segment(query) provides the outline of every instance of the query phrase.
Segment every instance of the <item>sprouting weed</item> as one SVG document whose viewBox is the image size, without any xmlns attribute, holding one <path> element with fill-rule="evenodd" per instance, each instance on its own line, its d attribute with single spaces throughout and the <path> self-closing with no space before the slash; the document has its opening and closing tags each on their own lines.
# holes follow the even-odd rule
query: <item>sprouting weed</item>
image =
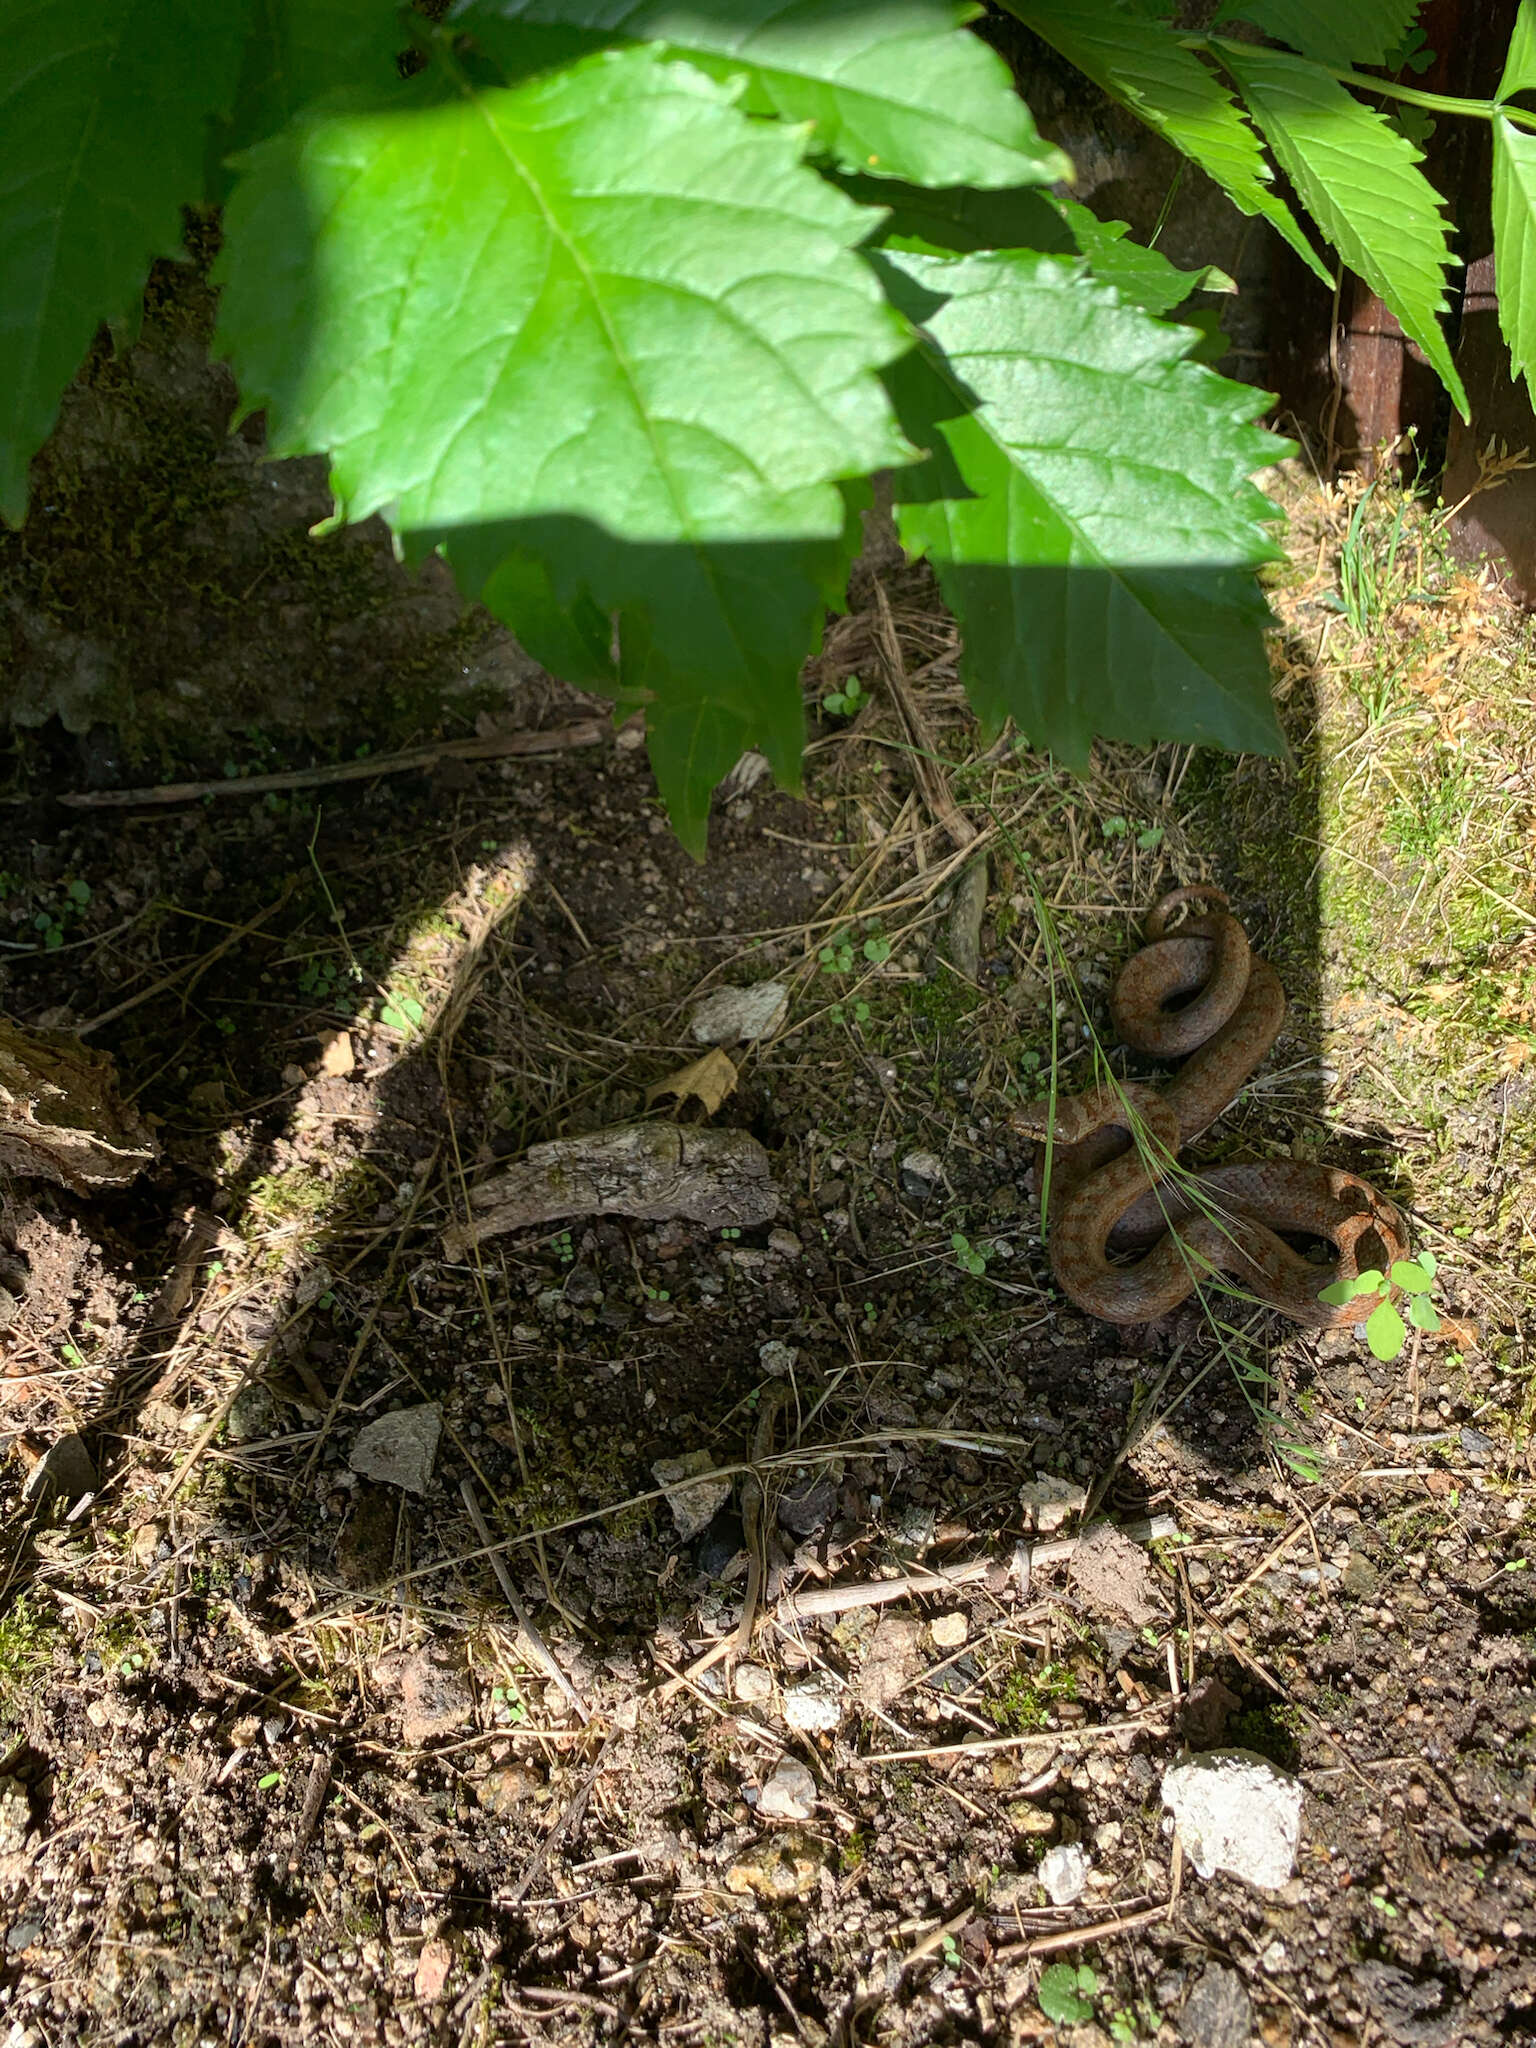
<svg viewBox="0 0 1536 2048">
<path fill-rule="evenodd" d="M 1394 1261 L 1388 1274 L 1373 1268 L 1357 1273 L 1352 1280 L 1340 1280 L 1321 1290 L 1318 1299 L 1331 1306 L 1342 1306 L 1355 1298 L 1387 1292 L 1366 1321 L 1366 1341 L 1375 1358 L 1388 1364 L 1398 1357 L 1406 1344 L 1409 1325 L 1428 1335 L 1440 1330 L 1441 1318 L 1430 1297 L 1438 1265 L 1432 1253 L 1420 1252 L 1415 1259 Z M 1400 1296 L 1408 1305 L 1406 1321 L 1393 1296 Z"/>
<path fill-rule="evenodd" d="M 988 1252 L 977 1246 L 973 1246 L 964 1234 L 959 1231 L 952 1233 L 950 1243 L 958 1264 L 970 1277 L 981 1278 L 986 1274 L 988 1263 Z"/>
</svg>

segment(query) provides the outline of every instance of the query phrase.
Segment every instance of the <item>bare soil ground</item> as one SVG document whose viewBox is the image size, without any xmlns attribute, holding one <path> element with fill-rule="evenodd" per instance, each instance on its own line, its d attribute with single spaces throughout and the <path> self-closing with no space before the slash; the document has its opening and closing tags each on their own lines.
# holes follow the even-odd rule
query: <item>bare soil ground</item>
<svg viewBox="0 0 1536 2048">
<path fill-rule="evenodd" d="M 164 1157 L 130 1192 L 88 1201 L 24 1180 L 4 1190 L 0 1695 L 0 2018 L 8 2048 L 137 2043 L 883 2042 L 1487 2043 L 1536 2039 L 1530 1407 L 1536 795 L 1529 631 L 1483 582 L 1442 562 L 1427 515 L 1383 493 L 1346 544 L 1358 495 L 1279 477 L 1294 517 L 1274 655 L 1292 761 L 1104 753 L 1081 785 L 1008 742 L 982 748 L 955 680 L 953 634 L 922 575 L 876 553 L 806 683 L 815 739 L 803 801 L 745 777 L 721 799 L 705 868 L 674 845 L 630 734 L 570 752 L 253 796 L 240 778 L 482 731 L 560 726 L 588 711 L 371 529 L 313 541 L 322 479 L 224 433 L 231 392 L 200 352 L 197 293 L 179 285 L 123 360 L 92 365 L 45 460 L 35 525 L 0 542 L 10 698 L 67 715 L 14 739 L 0 819 L 0 1006 L 21 1024 L 86 1027 L 158 1128 Z M 1324 1158 L 1368 1172 L 1409 1210 L 1455 1331 L 1383 1366 L 1354 1333 L 1299 1335 L 1242 1306 L 1117 1332 L 1076 1316 L 1052 1287 L 1012 1105 L 1086 1073 L 1112 975 L 1163 888 L 1219 880 L 1292 996 L 1288 1035 L 1206 1150 Z M 704 994 L 776 977 L 792 991 L 784 1024 L 750 1048 L 715 1118 L 768 1148 L 781 1209 L 761 1228 L 581 1217 L 444 1255 L 470 1188 L 533 1143 L 681 1107 L 646 1092 L 699 1054 L 688 1020 Z M 1306 1792 L 1296 1873 L 1276 1892 L 1190 1870 L 1158 1798 L 1167 1767 L 1218 1742 L 1258 1750 Z M 1085 1490 L 1114 1522 L 1172 1518 L 1141 1573 L 1009 1572 L 1049 1480 Z M 444 1415 L 430 1488 L 418 1496 L 350 1469 L 364 1427 L 427 1402 Z M 709 1525 L 685 1536 L 653 1467 L 701 1451 L 725 1471 Z M 195 775 L 235 792 L 169 808 L 63 808 L 58 795 Z M 807 1617 L 796 1596 L 969 1565 L 951 1586 Z M 881 592 L 938 768 L 919 775 L 881 651 Z M 1082 1898 L 1054 1907 L 1034 1873 L 1050 1846 L 1077 1843 L 1091 1862 Z M 39 1454 L 79 1434 L 96 1469 L 26 1494 Z M 750 1653 L 729 1658 L 755 1553 L 762 1583 Z M 534 1631 L 514 1614 L 476 1526 L 465 1482 Z M 1053 2020 L 1041 1973 L 1082 1966 Z"/>
</svg>

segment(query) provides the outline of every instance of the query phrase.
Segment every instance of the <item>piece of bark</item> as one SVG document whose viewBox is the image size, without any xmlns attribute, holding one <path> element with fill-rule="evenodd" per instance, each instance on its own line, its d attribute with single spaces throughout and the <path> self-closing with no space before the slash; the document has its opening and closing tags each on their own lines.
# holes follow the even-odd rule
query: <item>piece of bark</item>
<svg viewBox="0 0 1536 2048">
<path fill-rule="evenodd" d="M 126 1185 L 159 1155 L 156 1140 L 136 1110 L 121 1099 L 111 1058 L 88 1048 L 70 1034 L 23 1030 L 0 1020 L 0 1166 L 22 1177 L 46 1178 L 80 1193 Z"/>
<path fill-rule="evenodd" d="M 974 983 L 980 979 L 980 937 L 988 896 L 988 859 L 983 853 L 963 870 L 957 883 L 947 929 L 947 948 L 950 961 L 961 974 Z"/>
<path fill-rule="evenodd" d="M 444 1232 L 444 1255 L 455 1261 L 472 1245 L 505 1231 L 579 1215 L 618 1214 L 649 1220 L 683 1218 L 720 1227 L 752 1227 L 773 1220 L 779 1208 L 767 1153 L 748 1133 L 651 1122 L 618 1125 L 577 1137 L 535 1145 L 511 1170 L 474 1189 L 469 1200 L 479 1215 Z"/>
</svg>

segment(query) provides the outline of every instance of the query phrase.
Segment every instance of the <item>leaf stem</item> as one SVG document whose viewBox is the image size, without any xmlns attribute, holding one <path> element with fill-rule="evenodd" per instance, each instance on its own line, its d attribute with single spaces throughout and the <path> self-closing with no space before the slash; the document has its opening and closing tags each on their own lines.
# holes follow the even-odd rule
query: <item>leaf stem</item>
<svg viewBox="0 0 1536 2048">
<path fill-rule="evenodd" d="M 1500 115 L 1525 128 L 1536 129 L 1536 114 L 1511 104 L 1490 99 L 1468 99 L 1434 93 L 1308 58 L 1303 60 L 1339 82 L 1358 91 L 1384 96 L 1429 111 L 1491 121 Z M 1222 50 L 1246 51 L 1251 45 L 1215 35 L 1180 37 L 1182 47 L 1219 56 Z"/>
</svg>

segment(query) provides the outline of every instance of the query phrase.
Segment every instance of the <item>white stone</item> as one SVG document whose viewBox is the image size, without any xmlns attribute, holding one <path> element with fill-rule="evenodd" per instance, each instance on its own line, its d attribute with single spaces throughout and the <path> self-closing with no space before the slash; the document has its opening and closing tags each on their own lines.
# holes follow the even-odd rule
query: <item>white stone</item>
<svg viewBox="0 0 1536 2048">
<path fill-rule="evenodd" d="M 784 1717 L 790 1728 L 807 1733 L 822 1732 L 836 1727 L 841 1717 L 842 1701 L 836 1683 L 822 1675 L 785 1690 L 783 1705 Z"/>
<path fill-rule="evenodd" d="M 958 1648 L 966 1642 L 968 1634 L 968 1619 L 964 1612 L 956 1611 L 936 1617 L 932 1623 L 931 1632 L 934 1644 L 939 1648 L 948 1649 Z"/>
<path fill-rule="evenodd" d="M 1185 1850 L 1199 1875 L 1207 1878 L 1220 1869 L 1264 1889 L 1279 1890 L 1292 1875 L 1299 1840 L 1303 1792 L 1299 1782 L 1256 1753 L 1239 1749 L 1209 1751 L 1169 1770 L 1162 1781 L 1162 1802 L 1173 1814 Z"/>
<path fill-rule="evenodd" d="M 743 1041 L 752 1042 L 771 1035 L 785 1019 L 791 994 L 786 984 L 769 980 L 746 988 L 723 988 L 708 996 L 694 1012 L 690 1027 L 695 1040 L 704 1044 L 725 1045 Z"/>
<path fill-rule="evenodd" d="M 746 1704 L 758 1704 L 770 1697 L 773 1690 L 773 1677 L 763 1666 L 746 1663 L 737 1667 L 733 1677 L 732 1686 L 733 1697 L 739 1702 Z"/>
<path fill-rule="evenodd" d="M 707 1527 L 730 1497 L 733 1483 L 730 1478 L 708 1478 L 714 1469 L 710 1454 L 697 1449 L 679 1458 L 661 1459 L 652 1464 L 652 1472 L 664 1495 L 681 1540 L 690 1541 Z"/>
<path fill-rule="evenodd" d="M 1087 1852 L 1078 1844 L 1056 1845 L 1046 1852 L 1037 1869 L 1037 1876 L 1053 1904 L 1059 1906 L 1071 1904 L 1080 1898 L 1086 1886 L 1091 1866 Z"/>
<path fill-rule="evenodd" d="M 759 1346 L 758 1355 L 762 1369 L 773 1377 L 787 1377 L 792 1374 L 799 1355 L 798 1349 L 776 1339 L 770 1339 Z"/>
<path fill-rule="evenodd" d="M 1020 1503 L 1031 1516 L 1036 1533 L 1049 1533 L 1059 1529 L 1072 1513 L 1080 1511 L 1086 1503 L 1086 1492 L 1081 1486 L 1048 1474 L 1037 1474 L 1035 1480 L 1022 1484 L 1019 1494 Z"/>
<path fill-rule="evenodd" d="M 757 1809 L 760 1818 L 803 1821 L 813 1817 L 816 1801 L 815 1780 L 807 1767 L 797 1759 L 785 1757 L 776 1767 L 761 1789 Z"/>
<path fill-rule="evenodd" d="M 431 1479 L 442 1428 L 442 1405 L 432 1402 L 389 1413 L 363 1428 L 356 1438 L 348 1461 L 352 1470 L 367 1478 L 388 1483 L 417 1494 L 425 1493 Z"/>
</svg>

